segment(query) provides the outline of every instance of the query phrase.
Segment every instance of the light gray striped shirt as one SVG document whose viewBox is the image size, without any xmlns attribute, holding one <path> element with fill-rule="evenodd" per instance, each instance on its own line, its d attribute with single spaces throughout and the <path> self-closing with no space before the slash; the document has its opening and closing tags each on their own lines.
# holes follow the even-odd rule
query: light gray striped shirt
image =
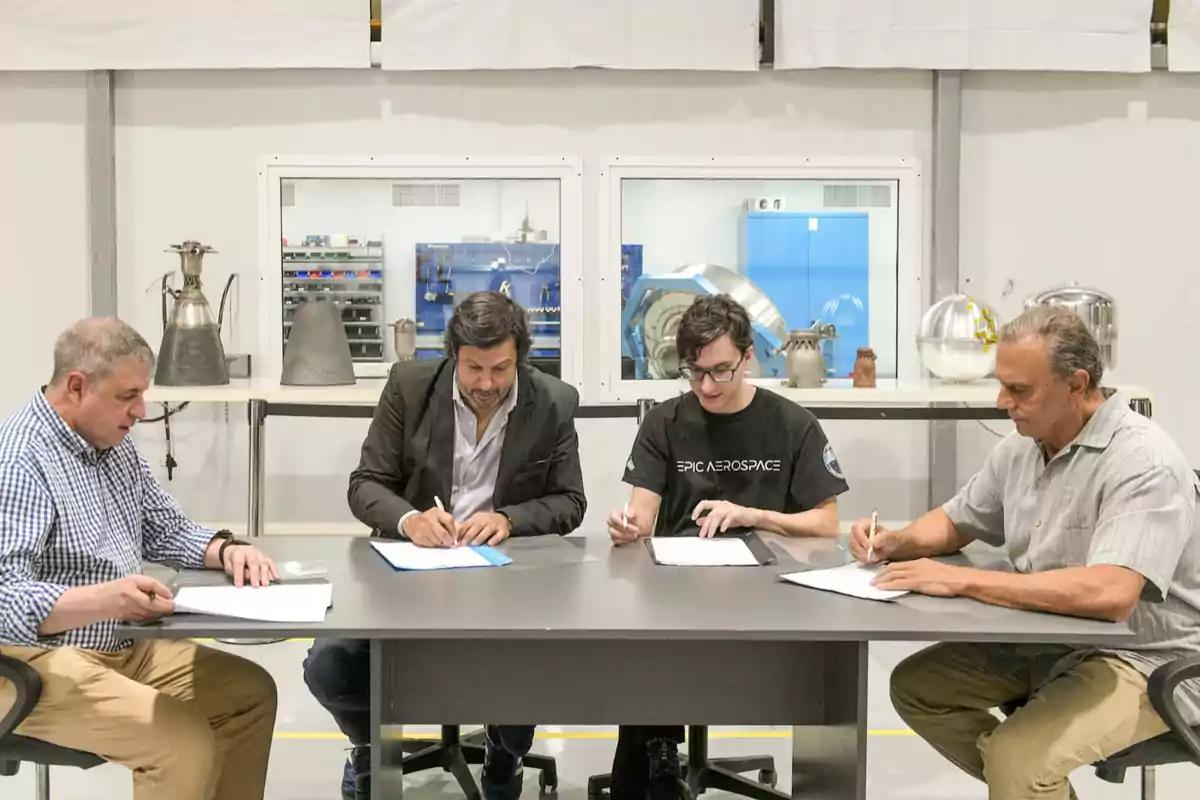
<svg viewBox="0 0 1200 800">
<path fill-rule="evenodd" d="M 999 547 L 1003 546 L 1017 571 L 1025 573 L 1103 564 L 1124 566 L 1146 577 L 1143 595 L 1129 621 L 1137 642 L 1127 650 L 1111 651 L 1147 676 L 1158 666 L 1179 657 L 1200 652 L 1200 516 L 1196 512 L 1200 483 L 1180 449 L 1156 423 L 1134 412 L 1118 394 L 1105 401 L 1071 443 L 1047 462 L 1037 442 L 1013 432 L 991 452 L 984 466 L 943 509 L 959 531 Z M 1200 686 L 1183 684 L 1177 696 L 1193 725 L 1200 721 Z M 1065 661 L 1050 670 L 1051 676 L 1070 664 Z"/>
</svg>

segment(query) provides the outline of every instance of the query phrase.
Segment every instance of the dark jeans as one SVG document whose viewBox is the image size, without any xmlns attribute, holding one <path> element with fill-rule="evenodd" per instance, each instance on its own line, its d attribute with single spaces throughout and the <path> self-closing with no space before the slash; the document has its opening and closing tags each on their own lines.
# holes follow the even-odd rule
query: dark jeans
<svg viewBox="0 0 1200 800">
<path fill-rule="evenodd" d="M 339 728 L 356 747 L 370 745 L 369 640 L 317 639 L 310 649 L 303 663 L 304 680 L 315 698 L 333 717 Z M 536 726 L 488 726 L 489 761 L 484 770 L 484 794 L 489 798 L 514 795 L 510 778 L 523 757 L 530 751 Z"/>
<path fill-rule="evenodd" d="M 678 797 L 678 792 L 674 779 L 678 772 L 677 749 L 685 738 L 684 726 L 634 726 L 624 725 L 619 727 L 618 740 L 611 773 L 611 800 L 644 800 L 648 797 Z M 666 781 L 651 781 L 660 777 Z"/>
</svg>

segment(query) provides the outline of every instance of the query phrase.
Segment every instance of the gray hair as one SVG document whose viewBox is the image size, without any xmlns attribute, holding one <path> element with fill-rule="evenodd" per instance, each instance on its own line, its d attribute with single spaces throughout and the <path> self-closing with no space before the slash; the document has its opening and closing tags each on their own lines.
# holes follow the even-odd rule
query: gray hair
<svg viewBox="0 0 1200 800">
<path fill-rule="evenodd" d="M 79 372 L 93 380 L 99 380 L 107 376 L 118 362 L 128 359 L 135 359 L 149 366 L 154 364 L 154 353 L 145 339 L 130 326 L 117 318 L 107 317 L 93 317 L 79 320 L 59 336 L 54 346 L 54 366 L 51 384 L 57 385 L 63 381 L 70 372 Z"/>
<path fill-rule="evenodd" d="M 1099 390 L 1104 371 L 1104 367 L 1098 343 L 1081 317 L 1073 311 L 1065 307 L 1039 305 L 1028 310 L 1002 326 L 998 337 L 1000 342 L 1013 342 L 1029 336 L 1044 338 L 1048 345 L 1050 368 L 1057 375 L 1065 380 L 1070 378 L 1078 370 L 1084 370 L 1089 376 L 1089 391 Z"/>
</svg>

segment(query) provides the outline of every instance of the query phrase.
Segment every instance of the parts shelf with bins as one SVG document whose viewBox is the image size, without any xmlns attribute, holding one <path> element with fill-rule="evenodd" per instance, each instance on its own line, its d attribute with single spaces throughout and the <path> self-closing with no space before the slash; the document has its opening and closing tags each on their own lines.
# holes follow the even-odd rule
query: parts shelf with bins
<svg viewBox="0 0 1200 800">
<path fill-rule="evenodd" d="M 283 342 L 287 341 L 293 321 L 300 304 L 316 300 L 335 303 L 339 308 L 355 363 L 382 363 L 385 357 L 384 336 L 384 294 L 383 275 L 384 259 L 382 242 L 368 241 L 365 246 L 338 247 L 318 246 L 284 246 L 282 256 L 283 278 Z"/>
</svg>

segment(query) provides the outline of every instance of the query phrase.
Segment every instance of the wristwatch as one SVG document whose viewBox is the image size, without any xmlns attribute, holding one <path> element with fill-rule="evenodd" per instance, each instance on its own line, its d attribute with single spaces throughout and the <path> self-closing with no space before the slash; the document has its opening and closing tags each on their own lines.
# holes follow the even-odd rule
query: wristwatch
<svg viewBox="0 0 1200 800">
<path fill-rule="evenodd" d="M 224 529 L 216 532 L 213 538 L 223 540 L 218 552 L 218 561 L 221 568 L 225 569 L 224 554 L 227 548 L 231 546 L 247 546 L 252 543 L 246 541 L 237 539 L 231 531 Z"/>
</svg>

